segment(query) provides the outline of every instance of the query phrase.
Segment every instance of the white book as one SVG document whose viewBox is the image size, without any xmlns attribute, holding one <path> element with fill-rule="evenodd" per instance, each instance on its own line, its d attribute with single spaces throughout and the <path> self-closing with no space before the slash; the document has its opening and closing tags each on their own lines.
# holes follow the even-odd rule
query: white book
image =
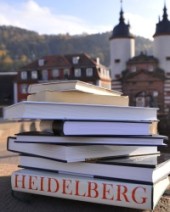
<svg viewBox="0 0 170 212">
<path fill-rule="evenodd" d="M 125 207 L 130 208 L 142 209 L 153 210 L 157 204 L 159 200 L 169 184 L 169 178 L 167 177 L 163 179 L 157 183 L 153 185 L 149 185 L 145 184 L 124 182 L 109 180 L 93 179 L 93 178 L 77 176 L 60 174 L 31 170 L 23 170 L 25 169 L 13 172 L 11 178 L 11 182 L 12 190 L 15 191 L 34 194 L 75 200 L 108 205 Z"/>
<path fill-rule="evenodd" d="M 40 131 L 43 131 L 52 132 L 56 135 L 78 136 L 89 136 L 116 135 L 125 135 L 123 136 L 130 135 L 154 135 L 158 134 L 158 121 L 108 121 L 82 120 L 41 120 L 40 123 Z"/>
<path fill-rule="evenodd" d="M 157 120 L 157 112 L 158 108 L 135 107 L 114 106 L 96 105 L 91 105 L 64 103 L 47 102 L 23 101 L 10 106 L 4 107 L 3 114 L 3 118 L 12 120 L 25 119 L 61 119 L 84 120 L 134 120 L 132 121 L 139 120 L 137 121 L 144 120 Z"/>
<path fill-rule="evenodd" d="M 43 91 L 33 94 L 27 96 L 27 100 L 30 101 L 34 101 L 53 102 L 62 102 L 71 103 L 90 104 L 98 104 L 107 105 L 124 106 L 128 106 L 129 104 L 129 97 L 127 96 L 120 96 L 114 95 L 116 96 L 108 95 L 97 95 L 95 94 L 78 91 L 74 91 L 70 90 L 71 91 Z"/>
<path fill-rule="evenodd" d="M 123 95 L 122 94 L 121 92 L 114 90 L 107 89 L 103 87 L 91 84 L 83 81 L 77 80 L 61 80 L 59 81 L 50 82 L 44 83 L 37 83 L 29 85 L 28 89 L 28 93 L 38 93 L 42 91 L 79 91 L 83 92 L 88 93 L 99 95 L 119 96 Z"/>
<path fill-rule="evenodd" d="M 85 161 L 90 159 L 101 158 L 112 157 L 129 156 L 136 155 L 153 154 L 158 153 L 157 147 L 153 146 L 124 146 L 102 145 L 83 145 L 79 144 L 79 145 L 68 144 L 62 145 L 52 144 L 30 143 L 20 142 L 18 143 L 16 139 L 11 137 L 8 138 L 7 147 L 8 151 L 12 151 L 24 154 L 39 156 L 46 158 L 58 160 L 59 161 L 68 162 Z"/>
<path fill-rule="evenodd" d="M 161 179 L 169 175 L 170 173 L 170 155 L 167 159 L 164 155 L 155 154 L 151 155 L 134 156 L 123 158 L 118 158 L 106 159 L 83 162 L 65 163 L 53 160 L 40 157 L 26 156 L 21 155 L 20 157 L 19 166 L 23 168 L 30 168 L 63 173 L 71 173 L 75 175 L 79 174 L 93 176 L 97 178 L 117 179 L 122 180 L 133 181 L 152 184 L 157 182 Z"/>
<path fill-rule="evenodd" d="M 112 136 L 58 136 L 53 134 L 55 133 L 43 132 L 38 132 L 40 131 L 33 132 L 27 131 L 29 132 L 24 132 L 16 134 L 16 138 L 17 142 L 34 143 L 44 143 L 49 144 L 47 143 L 56 144 L 77 144 L 81 145 L 83 144 L 90 145 L 88 144 L 99 145 L 115 145 L 136 146 L 165 146 L 164 141 L 165 140 L 167 140 L 167 137 L 162 135 L 144 136 L 138 136 L 140 135 L 134 136 L 131 135 L 127 136 L 118 135 Z"/>
</svg>

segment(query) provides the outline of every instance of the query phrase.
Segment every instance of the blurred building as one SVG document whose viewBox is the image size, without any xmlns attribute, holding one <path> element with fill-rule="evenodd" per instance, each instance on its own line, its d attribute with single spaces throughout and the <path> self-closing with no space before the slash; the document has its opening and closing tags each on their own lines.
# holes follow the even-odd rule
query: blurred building
<svg viewBox="0 0 170 212">
<path fill-rule="evenodd" d="M 62 80 L 79 80 L 84 81 L 89 83 L 111 89 L 111 79 L 109 69 L 100 63 L 100 58 L 93 58 L 86 54 L 71 54 L 69 55 L 58 55 L 46 56 L 34 61 L 31 63 L 21 68 L 18 73 L 15 85 L 15 102 L 26 100 L 28 94 L 27 91 L 29 85 L 34 83 L 38 83 Z"/>
<path fill-rule="evenodd" d="M 163 9 L 163 13 L 162 18 L 157 22 L 155 32 L 153 36 L 154 40 L 153 41 L 154 50 L 153 55 L 148 55 L 142 52 L 138 55 L 135 55 L 135 37 L 131 34 L 130 29 L 130 24 L 125 22 L 123 9 L 121 7 L 120 14 L 119 23 L 114 27 L 110 39 L 110 64 L 112 80 L 112 89 L 116 89 L 122 91 L 126 95 L 130 96 L 130 105 L 136 106 L 155 107 L 159 107 L 159 111 L 158 113 L 160 117 L 165 116 L 170 113 L 170 22 L 168 19 L 166 4 Z"/>
</svg>

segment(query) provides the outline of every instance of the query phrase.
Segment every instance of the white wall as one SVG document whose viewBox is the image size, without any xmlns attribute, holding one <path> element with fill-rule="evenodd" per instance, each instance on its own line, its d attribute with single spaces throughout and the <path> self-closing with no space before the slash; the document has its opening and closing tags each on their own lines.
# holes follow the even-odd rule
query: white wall
<svg viewBox="0 0 170 212">
<path fill-rule="evenodd" d="M 134 57 L 135 53 L 135 40 L 132 38 L 119 38 L 115 39 L 112 39 L 110 42 L 110 61 L 111 75 L 112 79 L 114 79 L 116 74 L 120 74 L 124 69 L 125 71 L 126 66 L 126 62 L 132 57 Z M 119 59 L 120 61 L 119 63 L 115 63 L 115 59 L 116 60 Z"/>
<path fill-rule="evenodd" d="M 170 35 L 163 35 L 155 37 L 154 41 L 153 45 L 154 44 L 153 48 L 154 52 L 153 53 L 156 58 L 158 58 L 159 62 L 159 64 L 160 68 L 161 68 L 166 72 L 170 72 Z M 165 58 L 169 57 L 169 60 L 168 60 Z"/>
</svg>

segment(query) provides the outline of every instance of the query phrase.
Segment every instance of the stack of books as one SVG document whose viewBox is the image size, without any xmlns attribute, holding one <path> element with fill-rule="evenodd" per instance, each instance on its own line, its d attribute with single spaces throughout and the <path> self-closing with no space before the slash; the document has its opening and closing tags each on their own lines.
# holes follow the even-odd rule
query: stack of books
<svg viewBox="0 0 170 212">
<path fill-rule="evenodd" d="M 57 197 L 117 206 L 141 209 L 153 209 L 166 189 L 169 185 L 170 163 L 170 156 L 159 153 L 158 146 L 164 146 L 165 136 L 159 135 L 158 131 L 157 108 L 132 107 L 128 105 L 129 101 L 128 97 L 116 91 L 106 89 L 79 81 L 64 81 L 60 82 L 37 84 L 30 85 L 29 90 L 30 94 L 27 100 L 4 108 L 4 119 L 21 120 L 39 120 L 39 131 L 29 131 L 21 133 L 8 137 L 7 146 L 8 150 L 20 153 L 19 167 L 23 169 L 13 172 L 11 178 L 12 190 Z"/>
</svg>

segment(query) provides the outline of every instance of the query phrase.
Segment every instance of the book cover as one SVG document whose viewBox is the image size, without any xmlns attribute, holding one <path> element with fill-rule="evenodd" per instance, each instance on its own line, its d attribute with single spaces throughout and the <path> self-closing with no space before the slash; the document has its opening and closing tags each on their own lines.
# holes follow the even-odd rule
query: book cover
<svg viewBox="0 0 170 212">
<path fill-rule="evenodd" d="M 128 106 L 129 104 L 129 97 L 127 96 L 119 96 L 101 95 L 97 95 L 95 94 L 78 91 L 73 91 L 69 90 L 71 91 L 42 91 L 34 94 L 28 95 L 27 100 L 28 101 L 41 101 L 46 102 L 44 101 L 51 102 L 61 102 L 72 103 L 91 104 L 112 105 L 119 106 Z"/>
<path fill-rule="evenodd" d="M 84 144 L 88 145 L 92 144 L 103 145 L 115 145 L 136 146 L 140 146 L 138 145 L 145 146 L 164 146 L 167 144 L 164 144 L 164 140 L 167 140 L 167 137 L 162 135 L 146 136 L 138 136 L 140 135 L 135 136 L 129 135 L 131 136 L 114 135 L 116 136 L 58 136 L 53 133 L 45 131 L 44 132 L 40 131 L 30 131 L 26 132 L 18 133 L 14 136 L 16 136 L 16 141 L 18 142 L 33 143 L 39 143 L 66 144 L 80 144 L 78 145 Z"/>
<path fill-rule="evenodd" d="M 159 182 L 153 185 L 148 185 L 137 183 L 132 183 L 106 180 L 96 179 L 85 177 L 44 172 L 39 171 L 25 170 L 20 170 L 12 173 L 11 180 L 12 190 L 16 191 L 48 196 L 60 198 L 73 199 L 71 200 L 83 201 L 101 204 L 111 205 L 125 207 L 130 208 L 143 209 L 147 209 L 151 210 L 154 209 L 157 203 L 166 189 L 169 184 L 169 180 L 168 177 L 163 179 Z"/>
<path fill-rule="evenodd" d="M 3 118 L 8 120 L 31 119 L 47 119 L 51 120 L 58 119 L 84 120 L 128 120 L 132 121 L 139 120 L 137 121 L 152 120 L 157 120 L 157 112 L 158 108 L 135 107 L 114 106 L 98 105 L 73 104 L 69 103 L 42 102 L 28 101 L 23 101 L 3 108 Z"/>
<path fill-rule="evenodd" d="M 169 175 L 170 173 L 170 158 L 165 158 L 159 166 L 155 166 L 151 167 L 146 164 L 141 165 L 136 162 L 138 161 L 133 161 L 134 164 L 125 165 L 120 163 L 119 164 L 109 163 L 109 159 L 101 160 L 100 161 L 96 160 L 91 160 L 84 162 L 69 163 L 65 163 L 58 161 L 50 159 L 39 157 L 34 157 L 21 155 L 20 157 L 19 166 L 23 168 L 28 168 L 44 170 L 55 172 L 77 174 L 93 176 L 97 178 L 118 179 L 124 181 L 124 180 L 134 182 L 153 184 L 157 182 L 161 179 Z M 155 158 L 157 158 L 157 154 L 154 154 Z"/>
<path fill-rule="evenodd" d="M 55 144 L 51 144 L 29 143 L 17 143 L 15 138 L 9 137 L 7 143 L 7 147 L 8 151 L 12 151 L 25 154 L 39 156 L 51 159 L 53 159 L 66 162 L 85 161 L 91 159 L 97 158 L 116 157 L 125 156 L 147 154 L 153 154 L 158 152 L 157 147 L 151 146 L 153 147 L 137 146 L 129 146 L 103 145 L 82 145 L 84 144 L 79 145 L 67 144 L 63 145 L 59 144 L 59 145 Z"/>
<path fill-rule="evenodd" d="M 133 166 L 146 167 L 155 169 L 160 167 L 161 169 L 161 166 L 164 166 L 164 163 L 169 163 L 170 161 L 170 154 L 162 153 L 163 154 L 159 154 L 153 155 L 154 154 L 148 155 L 144 155 L 146 156 L 141 155 L 129 157 L 120 158 L 116 159 L 100 160 L 96 161 L 99 163 L 104 164 L 111 164 L 127 166 Z M 170 166 L 169 169 L 170 171 Z"/>
<path fill-rule="evenodd" d="M 75 90 L 84 92 L 89 93 L 101 95 L 119 96 L 123 94 L 119 91 L 107 89 L 103 87 L 91 84 L 83 81 L 77 80 L 64 80 L 62 81 L 58 81 L 46 83 L 38 83 L 29 85 L 28 89 L 28 93 L 37 93 L 43 91 L 64 91 Z"/>
<path fill-rule="evenodd" d="M 41 120 L 39 125 L 40 127 L 40 131 L 43 131 L 52 132 L 56 135 L 78 136 L 88 136 L 92 135 L 92 136 L 113 135 L 154 135 L 158 134 L 158 121 L 113 121 L 103 121 L 105 120 L 100 121 L 90 120 L 91 121 L 85 120 Z"/>
</svg>

